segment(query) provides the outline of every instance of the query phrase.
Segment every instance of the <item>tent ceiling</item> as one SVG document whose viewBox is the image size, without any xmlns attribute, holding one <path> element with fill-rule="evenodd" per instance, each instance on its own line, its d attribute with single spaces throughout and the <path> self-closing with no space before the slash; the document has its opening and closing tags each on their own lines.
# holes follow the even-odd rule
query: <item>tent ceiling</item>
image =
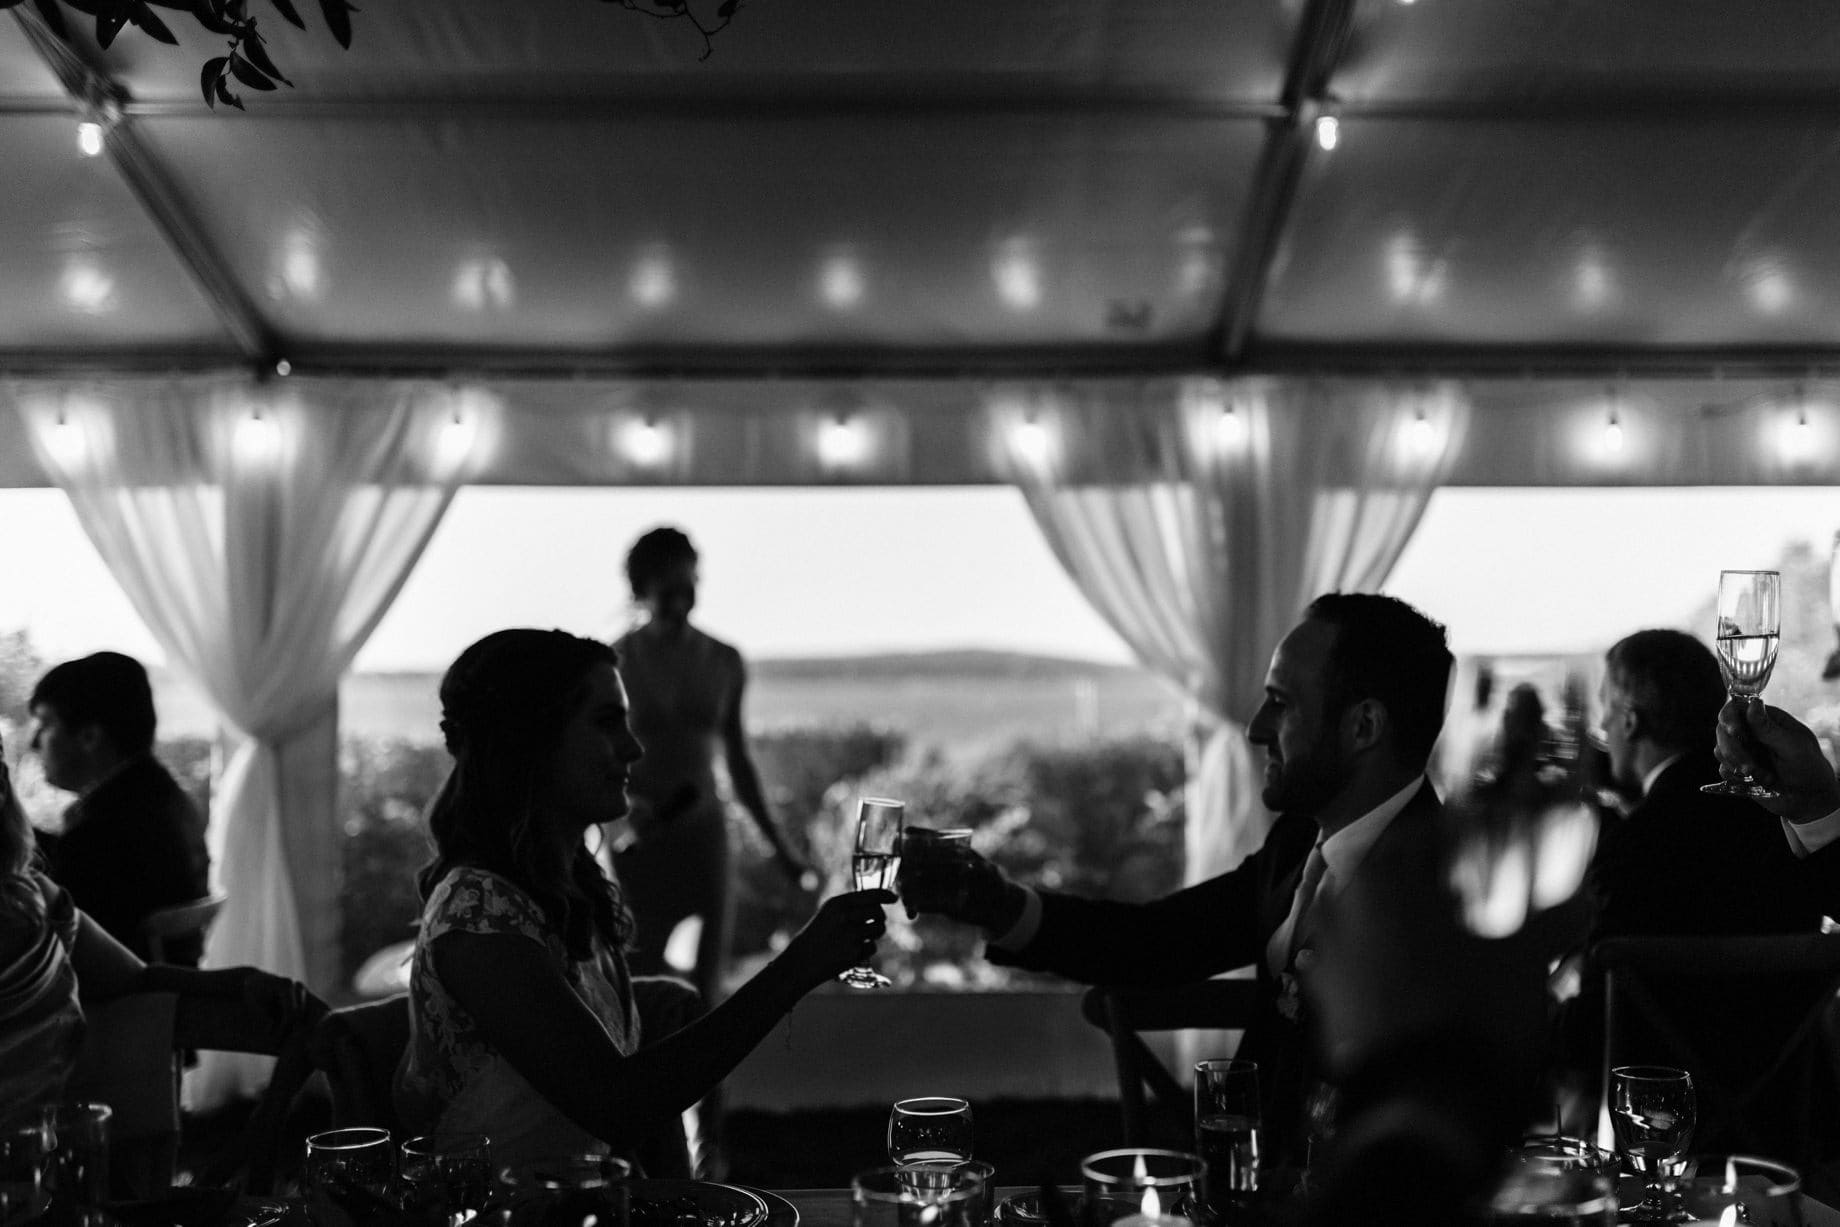
<svg viewBox="0 0 1840 1227">
<path fill-rule="evenodd" d="M 1777 0 L 1766 16 L 1724 0 L 1245 0 L 882 0 L 755 0 L 700 63 L 695 32 L 588 0 L 379 0 L 359 14 L 353 50 L 265 18 L 275 55 L 298 88 L 248 97 L 249 114 L 207 110 L 196 96 L 197 67 L 217 43 L 189 26 L 177 51 L 129 32 L 103 53 L 79 30 L 71 62 L 120 85 L 132 101 L 104 159 L 81 159 L 73 141 L 77 111 L 22 7 L 0 29 L 0 371 L 64 373 L 106 367 L 157 370 L 292 361 L 298 371 L 761 374 L 1170 373 L 1200 369 L 1795 370 L 1840 362 L 1840 254 L 1828 237 L 1840 176 L 1840 27 L 1827 0 Z M 1326 107 L 1342 115 L 1340 148 L 1317 150 L 1309 124 Z"/>
</svg>

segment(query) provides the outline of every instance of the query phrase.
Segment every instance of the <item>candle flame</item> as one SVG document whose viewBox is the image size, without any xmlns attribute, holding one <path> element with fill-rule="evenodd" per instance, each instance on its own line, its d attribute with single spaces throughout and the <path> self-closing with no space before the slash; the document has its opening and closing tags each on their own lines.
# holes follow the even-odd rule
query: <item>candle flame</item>
<svg viewBox="0 0 1840 1227">
<path fill-rule="evenodd" d="M 1731 1158 L 1727 1158 L 1725 1166 L 1725 1180 L 1723 1192 L 1735 1192 L 1737 1188 L 1737 1175 L 1735 1163 Z"/>
<path fill-rule="evenodd" d="M 1146 1188 L 1140 1204 L 1141 1214 L 1152 1219 L 1159 1217 L 1161 1213 L 1161 1203 L 1155 1188 Z"/>
<path fill-rule="evenodd" d="M 1721 1215 L 1719 1222 L 1719 1227 L 1736 1227 L 1739 1221 L 1739 1206 L 1734 1203 L 1726 1208 Z"/>
<path fill-rule="evenodd" d="M 1146 1161 L 1143 1154 L 1139 1153 L 1135 1157 L 1133 1180 L 1137 1182 L 1146 1182 L 1149 1177 Z"/>
</svg>

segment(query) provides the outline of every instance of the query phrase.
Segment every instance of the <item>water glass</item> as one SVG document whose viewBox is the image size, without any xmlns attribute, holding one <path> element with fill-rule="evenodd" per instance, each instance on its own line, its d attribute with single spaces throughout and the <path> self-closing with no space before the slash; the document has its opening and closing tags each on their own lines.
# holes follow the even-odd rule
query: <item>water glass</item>
<svg viewBox="0 0 1840 1227">
<path fill-rule="evenodd" d="M 45 1110 L 45 1120 L 54 1149 L 45 1176 L 54 1206 L 68 1207 L 71 1219 L 80 1225 L 101 1214 L 109 1196 L 110 1149 L 109 1140 L 112 1108 L 99 1102 L 66 1103 Z"/>
<path fill-rule="evenodd" d="M 418 1137 L 405 1142 L 400 1149 L 398 1169 L 400 1200 L 405 1217 L 432 1227 L 458 1227 L 485 1207 L 491 1181 L 490 1140 L 486 1135 L 459 1133 Z"/>
<path fill-rule="evenodd" d="M 361 1221 L 396 1209 L 391 1199 L 396 1153 L 389 1131 L 380 1128 L 353 1127 L 308 1136 L 301 1183 L 310 1219 L 337 1222 L 340 1215 Z M 326 1213 L 328 1204 L 340 1214 Z"/>
<path fill-rule="evenodd" d="M 1679 1184 L 1683 1217 L 1691 1221 L 1721 1224 L 1741 1223 L 1753 1227 L 1803 1227 L 1801 1180 L 1798 1171 L 1776 1161 L 1741 1155 L 1696 1158 L 1689 1165 L 1693 1172 Z"/>
<path fill-rule="evenodd" d="M 578 1155 L 551 1158 L 504 1169 L 499 1176 L 510 1227 L 576 1227 L 593 1219 L 602 1227 L 627 1227 L 630 1216 L 630 1194 L 631 1164 L 609 1155 Z"/>
<path fill-rule="evenodd" d="M 1600 1171 L 1579 1167 L 1557 1167 L 1536 1163 L 1512 1163 L 1486 1205 L 1481 1221 L 1494 1227 L 1534 1227 L 1610 1227 L 1618 1221 L 1614 1178 Z"/>
<path fill-rule="evenodd" d="M 1164 1149 L 1126 1148 L 1097 1152 L 1082 1159 L 1083 1210 L 1086 1227 L 1106 1227 L 1117 1219 L 1141 1214 L 1154 1222 L 1180 1214 L 1179 1208 L 1194 1197 L 1201 1181 L 1202 1161 L 1194 1154 Z"/>
<path fill-rule="evenodd" d="M 1578 1138 L 1555 1134 L 1528 1136 L 1509 1153 L 1513 1166 L 1556 1172 L 1583 1171 L 1603 1175 L 1614 1181 L 1619 1171 L 1618 1157 L 1615 1153 Z"/>
<path fill-rule="evenodd" d="M 1228 1215 L 1256 1191 L 1258 1182 L 1259 1136 L 1262 1123 L 1257 1063 L 1242 1059 L 1207 1059 L 1194 1066 L 1194 1124 L 1196 1147 L 1203 1165 L 1202 1180 L 1203 1204 L 1215 1215 Z"/>
<path fill-rule="evenodd" d="M 0 1227 L 8 1227 L 34 1221 L 41 1217 L 50 1205 L 46 1176 L 53 1144 L 49 1125 L 38 1112 L 28 1117 L 14 1119 L 0 1129 Z"/>
<path fill-rule="evenodd" d="M 915 1192 L 923 1197 L 933 1197 L 958 1187 L 964 1176 L 969 1175 L 981 1182 L 981 1195 L 975 1199 L 970 1211 L 973 1223 L 987 1224 L 993 1215 L 996 1186 L 994 1165 L 980 1160 L 955 1161 L 947 1160 L 931 1160 L 897 1165 Z"/>
<path fill-rule="evenodd" d="M 919 1168 L 935 1169 L 944 1165 L 929 1164 L 882 1167 L 859 1173 L 851 1182 L 852 1227 L 979 1227 L 979 1215 L 989 1196 L 983 1176 L 969 1169 L 919 1172 Z"/>
<path fill-rule="evenodd" d="M 1670 1203 L 1671 1183 L 1680 1173 L 1680 1162 L 1690 1143 L 1696 1122 L 1696 1099 L 1692 1079 L 1688 1071 L 1663 1066 L 1623 1066 L 1611 1071 L 1611 1116 L 1619 1151 L 1631 1170 L 1645 1177 L 1644 1200 L 1629 1213 L 1635 1221 L 1676 1221 L 1677 1209 Z"/>
<path fill-rule="evenodd" d="M 929 1161 L 964 1161 L 973 1158 L 973 1119 L 970 1104 L 962 1098 L 937 1096 L 905 1099 L 895 1103 L 890 1114 L 887 1136 L 887 1149 L 890 1160 L 897 1165 Z"/>
</svg>

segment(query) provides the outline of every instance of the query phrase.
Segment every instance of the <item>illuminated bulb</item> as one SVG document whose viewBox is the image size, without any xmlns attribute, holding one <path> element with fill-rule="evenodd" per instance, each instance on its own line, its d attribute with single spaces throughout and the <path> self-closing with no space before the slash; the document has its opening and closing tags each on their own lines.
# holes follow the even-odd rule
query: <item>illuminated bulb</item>
<svg viewBox="0 0 1840 1227">
<path fill-rule="evenodd" d="M 625 434 L 624 447 L 627 456 L 633 463 L 645 467 L 651 467 L 662 463 L 670 453 L 670 438 L 665 429 L 653 418 L 649 416 L 641 420 L 630 424 Z"/>
<path fill-rule="evenodd" d="M 103 152 L 104 140 L 104 130 L 100 123 L 93 121 L 82 121 L 77 126 L 78 148 L 85 157 L 97 157 Z"/>
<path fill-rule="evenodd" d="M 1236 447 L 1242 444 L 1247 436 L 1247 423 L 1234 404 L 1230 402 L 1225 405 L 1217 421 L 1217 432 L 1221 443 L 1230 447 Z"/>
<path fill-rule="evenodd" d="M 1320 149 L 1325 152 L 1333 151 L 1339 143 L 1339 119 L 1333 115 L 1322 115 L 1316 119 L 1314 128 L 1316 141 Z"/>
<path fill-rule="evenodd" d="M 1616 414 L 1612 412 L 1606 422 L 1603 440 L 1603 445 L 1606 453 L 1614 456 L 1620 454 L 1624 445 L 1624 430 Z"/>
<path fill-rule="evenodd" d="M 818 441 L 818 453 L 823 465 L 831 468 L 846 467 L 860 462 L 867 453 L 867 441 L 863 426 L 845 413 L 825 422 L 820 429 Z"/>
<path fill-rule="evenodd" d="M 1040 467 L 1048 461 L 1050 449 L 1050 438 L 1046 427 L 1035 417 L 1031 416 L 1014 426 L 1013 443 L 1018 455 L 1031 466 Z"/>
<path fill-rule="evenodd" d="M 1806 409 L 1802 408 L 1798 412 L 1797 417 L 1788 424 L 1782 435 L 1782 445 L 1784 453 L 1791 459 L 1802 459 L 1813 451 L 1814 431 L 1808 417 Z"/>
<path fill-rule="evenodd" d="M 274 371 L 277 376 L 285 378 L 291 375 L 292 369 L 291 362 L 284 358 L 276 361 L 274 365 Z"/>
<path fill-rule="evenodd" d="M 668 255 L 662 251 L 650 251 L 643 255 L 633 268 L 628 287 L 629 294 L 633 301 L 642 307 L 656 309 L 665 306 L 675 298 L 677 290 L 675 273 Z"/>
<path fill-rule="evenodd" d="M 992 276 L 1000 297 L 1008 307 L 1018 311 L 1032 310 L 1039 306 L 1043 297 L 1039 263 L 1027 242 L 1015 241 L 1006 245 L 993 264 Z"/>
<path fill-rule="evenodd" d="M 67 467 L 72 467 L 80 463 L 83 458 L 85 449 L 82 435 L 78 428 L 60 410 L 48 440 L 49 450 L 57 462 Z"/>
<path fill-rule="evenodd" d="M 1434 450 L 1437 440 L 1437 431 L 1421 408 L 1410 428 L 1410 438 L 1413 449 L 1422 455 Z"/>
<path fill-rule="evenodd" d="M 441 472 L 448 473 L 460 469 L 470 457 L 477 432 L 477 422 L 456 409 L 449 421 L 444 425 L 437 446 L 436 465 Z"/>
<path fill-rule="evenodd" d="M 238 423 L 235 435 L 235 446 L 238 457 L 247 464 L 264 465 L 273 460 L 279 448 L 279 432 L 277 424 L 271 418 L 265 418 L 259 409 L 252 409 L 249 415 Z"/>
<path fill-rule="evenodd" d="M 850 310 L 863 299 L 866 289 L 864 273 L 859 263 L 848 254 L 838 254 L 827 259 L 821 274 L 820 292 L 827 305 L 838 310 Z"/>
</svg>

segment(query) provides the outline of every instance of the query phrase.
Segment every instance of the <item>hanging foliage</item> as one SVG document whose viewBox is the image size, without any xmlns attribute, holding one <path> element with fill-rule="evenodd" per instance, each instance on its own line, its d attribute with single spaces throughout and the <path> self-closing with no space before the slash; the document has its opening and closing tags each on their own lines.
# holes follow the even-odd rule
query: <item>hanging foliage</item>
<svg viewBox="0 0 1840 1227">
<path fill-rule="evenodd" d="M 219 102 L 243 110 L 242 98 L 236 87 L 265 92 L 292 85 L 269 54 L 256 17 L 248 12 L 248 0 L 32 0 L 33 6 L 54 34 L 69 41 L 69 11 L 94 21 L 96 43 L 106 50 L 129 25 L 159 42 L 176 46 L 179 40 L 157 9 L 181 14 L 207 31 L 227 37 L 227 54 L 211 57 L 200 68 L 200 89 L 205 102 L 214 108 Z M 697 31 L 703 42 L 702 59 L 713 51 L 712 37 L 730 23 L 741 0 L 721 0 L 711 21 L 693 12 L 687 0 L 601 0 L 661 20 L 687 20 Z M 323 22 L 340 46 L 349 49 L 353 35 L 352 15 L 360 10 L 348 0 L 316 0 Z M 308 25 L 293 0 L 267 0 L 284 21 L 304 31 Z M 26 0 L 0 0 L 0 10 L 17 7 Z"/>
</svg>

